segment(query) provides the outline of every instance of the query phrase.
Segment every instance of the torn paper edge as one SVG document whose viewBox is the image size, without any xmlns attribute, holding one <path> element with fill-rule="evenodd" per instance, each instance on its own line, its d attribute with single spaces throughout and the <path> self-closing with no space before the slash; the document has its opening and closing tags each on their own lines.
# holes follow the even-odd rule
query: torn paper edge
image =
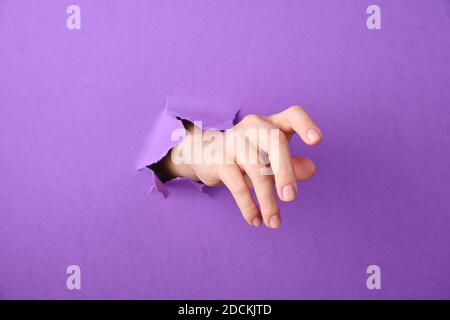
<svg viewBox="0 0 450 320">
<path fill-rule="evenodd" d="M 176 183 L 187 183 L 193 186 L 198 190 L 202 192 L 206 192 L 205 185 L 187 178 L 176 178 L 164 183 L 156 175 L 148 166 L 161 160 L 167 153 L 171 149 L 183 141 L 185 137 L 185 130 L 181 121 L 176 117 L 193 122 L 201 122 L 203 130 L 225 130 L 233 127 L 237 118 L 240 108 L 209 101 L 189 98 L 171 97 L 167 98 L 165 107 L 158 116 L 149 133 L 146 140 L 137 165 L 137 170 L 148 169 L 151 173 L 151 184 L 149 193 L 161 193 L 166 199 L 169 195 L 169 186 Z M 174 140 L 172 134 L 177 131 L 178 141 Z"/>
</svg>

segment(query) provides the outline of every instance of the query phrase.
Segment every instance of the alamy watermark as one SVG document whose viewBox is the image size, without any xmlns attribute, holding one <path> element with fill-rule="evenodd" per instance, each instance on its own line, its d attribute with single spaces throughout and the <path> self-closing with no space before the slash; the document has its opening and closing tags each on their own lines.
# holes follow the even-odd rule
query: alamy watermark
<svg viewBox="0 0 450 320">
<path fill-rule="evenodd" d="M 69 290 L 80 290 L 81 288 L 81 270 L 79 266 L 77 265 L 69 265 L 66 270 L 66 273 L 69 275 L 66 280 L 66 288 Z"/>
<path fill-rule="evenodd" d="M 177 129 L 172 132 L 171 136 L 171 140 L 178 143 L 182 142 L 171 154 L 171 158 L 174 164 L 180 165 L 181 164 L 198 165 L 202 164 L 213 165 L 231 164 L 248 165 L 260 165 L 260 174 L 267 175 L 272 175 L 277 173 L 280 168 L 279 162 L 280 158 L 280 141 L 281 137 L 279 129 L 253 128 L 244 129 L 234 128 L 223 131 L 217 130 L 210 130 L 202 131 L 202 121 L 194 121 L 194 129 L 187 134 L 185 129 Z"/>
<path fill-rule="evenodd" d="M 381 268 L 377 265 L 369 265 L 366 270 L 366 273 L 370 276 L 367 278 L 366 285 L 369 290 L 380 290 L 381 288 Z"/>
</svg>

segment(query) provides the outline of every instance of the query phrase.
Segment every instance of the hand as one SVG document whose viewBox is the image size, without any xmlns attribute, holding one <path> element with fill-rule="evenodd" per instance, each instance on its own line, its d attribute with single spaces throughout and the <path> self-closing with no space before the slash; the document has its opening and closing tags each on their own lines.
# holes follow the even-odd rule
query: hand
<svg viewBox="0 0 450 320">
<path fill-rule="evenodd" d="M 248 223 L 257 227 L 264 221 L 265 225 L 271 228 L 278 228 L 281 223 L 280 211 L 273 188 L 274 182 L 279 199 L 283 201 L 293 201 L 298 194 L 298 181 L 310 178 L 316 170 L 315 164 L 311 160 L 304 157 L 291 156 L 290 149 L 288 143 L 294 134 L 298 134 L 306 144 L 312 146 L 317 144 L 321 141 L 323 136 L 321 131 L 304 109 L 298 106 L 293 106 L 281 112 L 268 116 L 248 115 L 230 130 L 225 132 L 208 130 L 204 131 L 193 125 L 189 127 L 186 139 L 171 151 L 171 155 L 165 164 L 170 173 L 174 176 L 190 178 L 194 180 L 200 181 L 209 186 L 225 185 L 231 192 L 243 216 Z M 254 135 L 247 132 L 258 133 L 279 133 L 264 139 L 254 139 Z M 254 188 L 259 205 L 259 209 L 250 193 L 250 188 Z M 251 151 L 258 154 L 257 161 L 251 161 Z M 240 143 L 247 147 L 236 150 L 235 146 Z M 234 144 L 228 144 L 232 135 Z M 189 161 L 185 160 L 189 154 Z"/>
</svg>

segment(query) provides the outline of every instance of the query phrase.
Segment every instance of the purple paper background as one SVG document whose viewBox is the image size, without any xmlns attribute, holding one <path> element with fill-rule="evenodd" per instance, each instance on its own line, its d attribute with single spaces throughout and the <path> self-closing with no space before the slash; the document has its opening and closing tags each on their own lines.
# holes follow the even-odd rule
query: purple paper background
<svg viewBox="0 0 450 320">
<path fill-rule="evenodd" d="M 178 0 L 130 1 L 32 1 L 2 0 L 0 10 L 0 298 L 438 298 L 450 298 L 450 208 L 449 129 L 450 2 L 446 0 L 420 1 L 349 0 L 331 1 Z M 218 189 L 211 198 L 186 186 L 175 187 L 169 199 L 148 193 L 150 172 L 135 170 L 140 149 L 167 96 L 177 95 L 210 99 L 242 107 L 243 113 L 274 113 L 292 104 L 303 104 L 320 125 L 326 137 L 321 145 L 311 149 L 296 141 L 293 150 L 311 157 L 319 166 L 315 178 L 301 185 L 300 198 L 293 203 L 282 204 L 283 226 L 278 231 L 248 227 L 226 189 Z M 375 2 L 382 10 L 382 30 L 371 31 L 366 28 L 366 7 Z M 366 286 L 366 267 L 371 264 L 381 265 L 382 290 L 369 291 Z M 66 290 L 66 267 L 72 263 L 81 266 L 82 290 Z M 65 9 L 73 2 L 81 7 L 82 30 L 67 30 Z"/>
</svg>

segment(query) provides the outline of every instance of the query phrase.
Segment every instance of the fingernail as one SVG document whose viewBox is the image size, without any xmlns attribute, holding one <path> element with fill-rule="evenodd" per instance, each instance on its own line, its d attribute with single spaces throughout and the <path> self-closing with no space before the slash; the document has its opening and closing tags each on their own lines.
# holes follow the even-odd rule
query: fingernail
<svg viewBox="0 0 450 320">
<path fill-rule="evenodd" d="M 281 222 L 279 217 L 278 215 L 275 215 L 271 216 L 271 217 L 269 221 L 269 226 L 272 228 L 277 228 L 279 227 Z"/>
<path fill-rule="evenodd" d="M 289 185 L 284 186 L 282 190 L 282 194 L 284 202 L 285 201 L 290 201 L 294 199 L 296 194 L 295 195 L 295 190 L 293 186 L 289 184 Z"/>
<path fill-rule="evenodd" d="M 260 218 L 258 217 L 254 217 L 256 218 L 253 218 L 252 222 L 253 226 L 258 227 L 260 226 L 262 222 Z"/>
<path fill-rule="evenodd" d="M 307 136 L 310 141 L 310 142 L 314 143 L 320 140 L 320 135 L 317 131 L 317 130 L 310 128 L 307 132 Z"/>
</svg>

